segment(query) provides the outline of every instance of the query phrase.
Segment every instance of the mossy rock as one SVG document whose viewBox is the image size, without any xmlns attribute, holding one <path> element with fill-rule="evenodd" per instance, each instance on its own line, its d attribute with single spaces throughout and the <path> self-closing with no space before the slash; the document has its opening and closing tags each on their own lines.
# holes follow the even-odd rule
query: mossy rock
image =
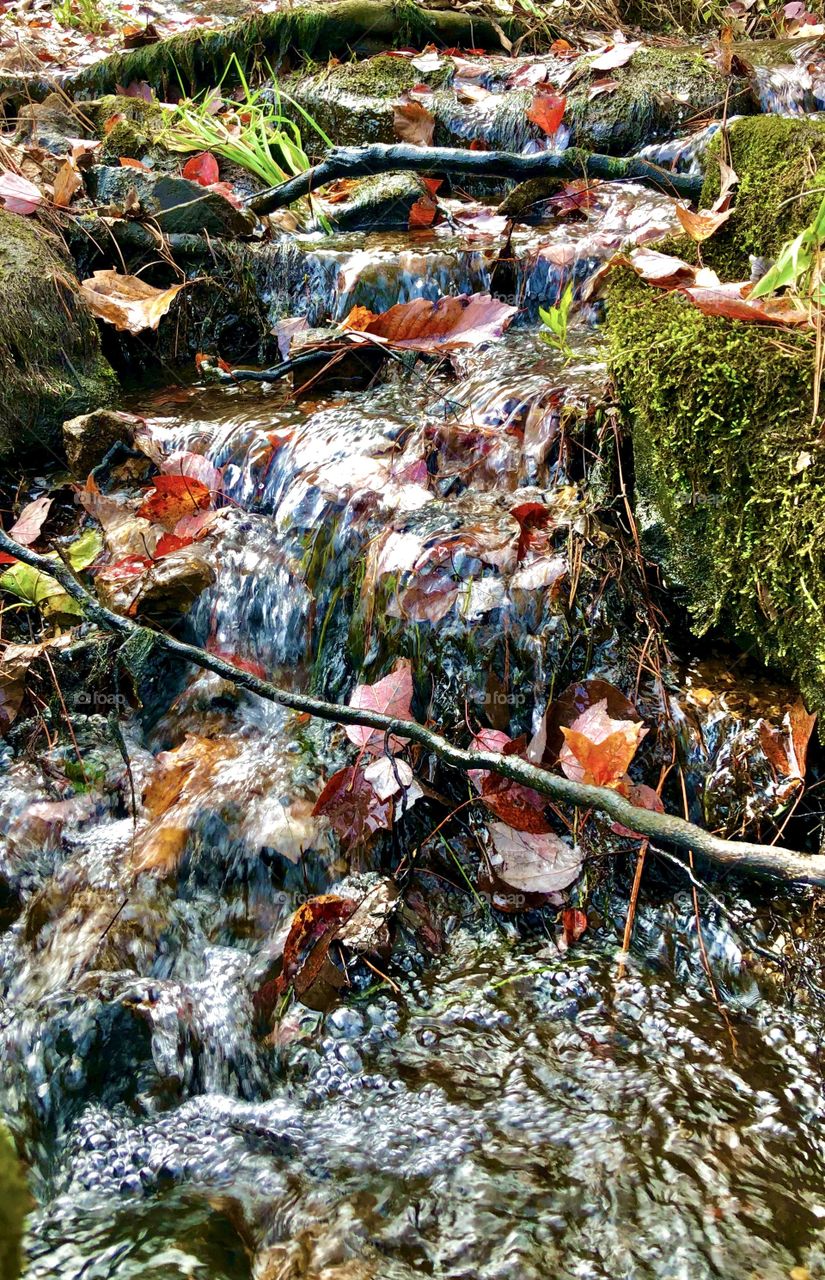
<svg viewBox="0 0 825 1280">
<path fill-rule="evenodd" d="M 703 261 L 726 280 L 749 279 L 751 255 L 774 259 L 783 243 L 793 238 L 813 219 L 825 190 L 825 121 L 807 117 L 785 117 L 766 115 L 734 121 L 729 128 L 730 163 L 739 177 L 732 217 L 702 246 Z M 700 204 L 708 208 L 718 196 L 720 183 L 719 157 L 722 139 L 718 134 L 709 145 L 706 158 L 706 177 Z"/>
<path fill-rule="evenodd" d="M 16 1280 L 20 1276 L 22 1263 L 21 1248 L 25 1217 L 31 1205 L 31 1199 L 22 1169 L 6 1127 L 0 1121 L 0 1280 Z"/>
<path fill-rule="evenodd" d="M 604 74 L 617 81 L 617 89 L 589 100 L 590 87 L 597 73 L 579 80 L 569 91 L 566 118 L 576 145 L 607 154 L 628 154 L 635 148 L 685 128 L 698 117 L 720 117 L 728 100 L 730 112 L 744 113 L 756 109 L 747 80 L 726 77 L 701 54 L 684 50 L 648 48 L 637 50 L 626 65 Z"/>
<path fill-rule="evenodd" d="M 819 442 L 820 423 L 812 423 L 814 348 L 812 337 L 704 316 L 683 297 L 651 288 L 630 271 L 616 272 L 607 290 L 610 361 L 633 446 L 639 519 L 648 553 L 661 562 L 669 578 L 683 588 L 697 632 L 718 624 L 736 641 L 757 651 L 798 683 L 811 708 L 825 713 L 825 566 L 821 553 L 822 514 L 825 509 L 825 449 Z"/>
<path fill-rule="evenodd" d="M 143 160 L 148 156 L 155 162 L 163 160 L 168 155 L 159 143 L 170 113 L 156 102 L 148 102 L 143 99 L 114 94 L 81 105 L 83 114 L 90 122 L 103 144 L 100 159 L 105 163 L 117 163 L 120 157 Z"/>
<path fill-rule="evenodd" d="M 101 354 L 99 335 L 96 322 L 79 296 L 77 279 L 72 272 L 60 240 L 32 219 L 0 210 L 0 293 L 4 302 L 0 311 L 0 459 L 15 455 L 30 458 L 60 448 L 62 421 L 112 402 L 118 390 L 115 375 Z"/>
</svg>

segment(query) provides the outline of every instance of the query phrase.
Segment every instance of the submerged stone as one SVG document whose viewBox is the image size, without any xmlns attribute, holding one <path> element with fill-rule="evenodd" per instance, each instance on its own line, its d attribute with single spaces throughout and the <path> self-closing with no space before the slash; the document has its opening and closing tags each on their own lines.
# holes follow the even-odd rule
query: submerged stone
<svg viewBox="0 0 825 1280">
<path fill-rule="evenodd" d="M 0 210 L 0 292 L 4 301 L 0 315 L 0 459 L 19 454 L 36 455 L 59 445 L 61 425 L 66 418 L 110 403 L 117 391 L 115 375 L 101 354 L 97 325 L 79 295 L 78 286 L 60 240 L 30 218 Z"/>
<path fill-rule="evenodd" d="M 814 336 L 784 332 L 779 342 L 775 329 L 707 317 L 680 295 L 653 290 L 627 270 L 615 274 L 608 292 L 610 359 L 633 444 L 638 511 L 648 554 L 662 563 L 670 580 L 683 588 L 698 633 L 716 625 L 796 680 L 811 710 L 825 711 L 825 647 L 821 623 L 825 602 L 825 573 L 820 552 L 822 511 L 825 500 L 825 455 L 819 441 L 819 422 L 813 422 Z"/>
</svg>

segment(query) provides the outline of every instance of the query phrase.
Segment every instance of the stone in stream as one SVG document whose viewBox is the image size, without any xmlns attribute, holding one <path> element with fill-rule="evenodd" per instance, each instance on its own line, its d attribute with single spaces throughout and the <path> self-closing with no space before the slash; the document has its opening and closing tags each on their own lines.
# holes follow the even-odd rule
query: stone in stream
<svg viewBox="0 0 825 1280">
<path fill-rule="evenodd" d="M 0 1121 L 0 1280 L 17 1280 L 21 1267 L 21 1244 L 25 1216 L 31 1205 L 31 1200 L 22 1170 L 9 1134 Z"/>
<path fill-rule="evenodd" d="M 179 169 L 181 157 L 165 149 L 160 141 L 170 111 L 156 102 L 148 102 L 141 98 L 129 97 L 119 94 L 109 94 L 95 101 L 82 103 L 78 109 L 92 125 L 102 143 L 100 157 L 106 163 L 118 165 L 120 156 L 150 162 L 154 167 Z"/>
<path fill-rule="evenodd" d="M 73 108 L 64 94 L 52 93 L 40 103 L 34 102 L 20 109 L 14 141 L 18 144 L 24 143 L 42 148 L 54 154 L 63 155 L 70 152 L 77 139 L 88 136 L 87 124 L 80 113 Z"/>
<path fill-rule="evenodd" d="M 0 318 L 0 460 L 14 455 L 41 456 L 59 447 L 61 426 L 64 419 L 111 403 L 117 391 L 116 377 L 101 353 L 97 324 L 79 295 L 77 282 L 59 239 L 30 218 L 0 210 L 0 292 L 3 302 Z"/>
<path fill-rule="evenodd" d="M 526 117 L 533 98 L 533 89 L 507 87 L 515 67 L 537 59 L 493 59 L 477 80 L 470 100 L 462 84 L 454 85 L 453 65 L 447 57 L 436 70 L 423 73 L 401 57 L 382 55 L 358 62 L 334 65 L 312 76 L 299 79 L 290 93 L 309 112 L 336 146 L 398 141 L 394 120 L 394 102 L 424 81 L 431 93 L 416 92 L 415 100 L 435 116 L 435 145 L 464 146 L 480 140 L 488 147 L 519 151 L 547 140 L 544 131 Z M 693 50 L 649 48 L 637 50 L 627 64 L 609 73 L 616 84 L 615 90 L 590 97 L 590 85 L 599 73 L 586 74 L 586 57 L 578 65 L 585 73 L 570 83 L 564 124 L 570 128 L 570 143 L 595 151 L 624 156 L 645 143 L 673 132 L 697 116 L 720 116 L 729 93 L 730 108 L 741 114 L 754 109 L 755 104 L 747 79 L 724 77 L 712 63 Z M 570 70 L 559 59 L 546 58 L 549 82 L 563 82 Z"/>
<path fill-rule="evenodd" d="M 131 441 L 135 428 L 142 420 L 133 415 L 119 411 L 102 409 L 67 420 L 63 425 L 63 440 L 70 469 L 76 478 L 84 480 L 92 469 L 101 462 L 113 445 L 120 441 L 127 443 Z"/>
<path fill-rule="evenodd" d="M 96 165 L 87 174 L 87 190 L 92 199 L 100 206 L 113 206 L 120 211 L 134 211 L 135 201 L 141 214 L 149 218 L 164 233 L 206 234 L 218 237 L 248 235 L 254 225 L 254 217 L 237 208 L 217 191 L 211 191 L 188 179 L 168 174 L 155 175 L 131 168 Z"/>
</svg>

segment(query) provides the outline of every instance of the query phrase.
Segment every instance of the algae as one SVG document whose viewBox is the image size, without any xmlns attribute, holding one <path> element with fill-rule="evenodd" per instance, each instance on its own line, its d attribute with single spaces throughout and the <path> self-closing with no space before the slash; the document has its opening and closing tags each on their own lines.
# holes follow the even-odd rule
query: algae
<svg viewBox="0 0 825 1280">
<path fill-rule="evenodd" d="M 819 169 L 825 154 L 825 121 L 802 117 L 761 116 L 733 121 L 728 132 L 729 162 L 739 177 L 732 217 L 703 246 L 702 259 L 725 280 L 750 278 L 750 255 L 773 258 L 784 242 L 795 237 L 812 219 L 819 206 L 825 186 L 825 167 Z M 722 138 L 719 134 L 710 142 L 706 157 L 706 177 L 701 199 L 702 207 L 710 207 L 719 192 Z"/>
<path fill-rule="evenodd" d="M 81 299 L 60 241 L 31 219 L 0 211 L 0 291 L 4 300 L 0 315 L 0 457 L 59 448 L 62 421 L 110 403 L 117 391 L 115 375 L 101 355 L 97 325 Z"/>
<path fill-rule="evenodd" d="M 796 679 L 812 710 L 825 711 L 825 639 L 821 624 L 825 601 L 825 566 L 820 553 L 822 513 L 825 502 L 825 450 L 819 440 L 819 423 L 812 424 L 813 342 L 811 337 L 704 316 L 683 297 L 650 289 L 630 271 L 616 272 L 608 288 L 610 363 L 633 446 L 638 511 L 648 553 L 661 561 L 669 578 L 683 587 L 697 633 L 716 625 Z"/>
</svg>

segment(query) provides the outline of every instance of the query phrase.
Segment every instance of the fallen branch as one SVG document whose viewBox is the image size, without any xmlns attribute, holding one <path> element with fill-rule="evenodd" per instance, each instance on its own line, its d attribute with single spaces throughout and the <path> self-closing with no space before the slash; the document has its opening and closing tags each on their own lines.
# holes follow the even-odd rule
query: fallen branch
<svg viewBox="0 0 825 1280">
<path fill-rule="evenodd" d="M 585 177 L 607 181 L 632 180 L 684 199 L 698 200 L 703 184 L 702 176 L 672 173 L 640 157 L 618 158 L 589 152 L 573 147 L 561 152 L 544 152 L 524 154 L 501 151 L 473 151 L 464 149 L 375 143 L 362 146 L 332 148 L 320 163 L 291 179 L 250 197 L 246 203 L 256 214 L 266 214 L 286 206 L 333 180 L 401 171 L 492 176 L 522 180 L 549 176 L 567 180 Z"/>
<path fill-rule="evenodd" d="M 148 634 L 156 646 L 186 662 L 212 672 L 269 701 L 334 723 L 364 726 L 399 735 L 421 745 L 446 764 L 464 772 L 487 769 L 566 804 L 602 812 L 628 828 L 654 840 L 662 841 L 701 855 L 722 866 L 786 881 L 825 886 L 825 855 L 810 855 L 749 842 L 722 839 L 683 819 L 637 807 L 611 789 L 579 783 L 547 771 L 517 757 L 462 749 L 420 724 L 282 689 L 196 646 L 185 643 L 113 612 L 101 604 L 78 580 L 67 567 L 18 544 L 0 530 L 0 550 L 58 580 L 68 594 L 82 607 L 85 616 L 105 629 L 129 637 Z"/>
</svg>

